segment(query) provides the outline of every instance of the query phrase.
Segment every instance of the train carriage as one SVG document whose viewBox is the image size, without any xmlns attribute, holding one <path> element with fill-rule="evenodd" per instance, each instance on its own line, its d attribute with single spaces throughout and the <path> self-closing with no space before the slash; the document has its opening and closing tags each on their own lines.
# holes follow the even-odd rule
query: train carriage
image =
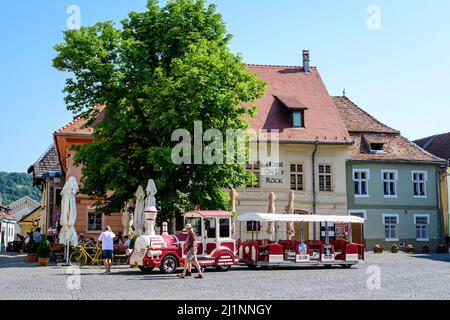
<svg viewBox="0 0 450 320">
<path fill-rule="evenodd" d="M 239 243 L 239 260 L 251 268 L 277 266 L 321 266 L 330 267 L 334 265 L 339 265 L 345 268 L 350 268 L 351 266 L 364 261 L 364 246 L 360 244 L 354 243 L 350 240 L 330 240 L 327 227 L 324 241 L 318 240 L 307 241 L 285 240 L 278 240 L 278 233 L 274 235 L 275 240 L 263 239 L 258 239 L 258 231 L 252 234 L 252 239 L 249 240 L 240 238 Z M 253 213 L 246 213 L 238 216 L 239 223 L 244 222 L 270 222 L 275 224 L 293 222 L 299 222 L 307 224 L 312 223 L 325 223 L 326 227 L 329 223 L 335 223 L 348 224 L 350 228 L 352 224 L 360 224 L 364 223 L 364 219 L 359 217 L 351 216 L 309 215 L 281 214 Z M 275 230 L 279 229 L 275 226 Z"/>
</svg>

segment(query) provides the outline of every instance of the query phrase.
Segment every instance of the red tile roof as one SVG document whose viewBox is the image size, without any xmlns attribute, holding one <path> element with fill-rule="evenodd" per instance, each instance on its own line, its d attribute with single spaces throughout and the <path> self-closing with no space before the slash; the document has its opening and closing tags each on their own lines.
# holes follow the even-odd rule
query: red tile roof
<svg viewBox="0 0 450 320">
<path fill-rule="evenodd" d="M 338 109 L 342 119 L 349 132 L 365 132 L 388 133 L 401 133 L 394 129 L 389 127 L 382 123 L 359 107 L 349 99 L 344 96 L 336 96 L 332 98 L 335 104 Z"/>
<path fill-rule="evenodd" d="M 9 213 L 10 210 L 7 208 L 0 206 L 0 217 L 7 220 L 13 221 L 17 221 L 18 220 L 11 215 Z"/>
<path fill-rule="evenodd" d="M 448 160 L 450 163 L 450 132 L 448 133 L 440 134 L 429 137 L 416 140 L 414 142 L 429 152 L 439 157 Z"/>
<path fill-rule="evenodd" d="M 305 74 L 302 67 L 248 65 L 248 70 L 256 75 L 267 83 L 267 91 L 264 97 L 256 101 L 258 108 L 255 117 L 248 120 L 252 129 L 258 130 L 263 129 L 280 129 L 280 141 L 302 143 L 311 143 L 317 140 L 322 143 L 329 143 L 350 144 L 352 140 L 343 122 L 340 118 L 337 110 L 316 68 L 312 67 L 310 74 Z M 290 123 L 289 111 L 279 98 L 305 107 L 304 116 L 305 128 L 291 128 Z"/>
<path fill-rule="evenodd" d="M 103 106 L 99 106 L 95 109 L 99 112 L 94 123 L 89 125 L 86 125 L 88 121 L 84 117 L 80 116 L 77 117 L 66 125 L 55 132 L 55 135 L 68 135 L 87 136 L 91 136 L 93 133 L 93 126 L 104 118 L 105 113 L 105 109 Z"/>
<path fill-rule="evenodd" d="M 62 173 L 55 145 L 53 143 L 42 156 L 28 169 L 28 173 L 33 173 L 33 179 L 35 184 L 39 184 L 40 180 L 45 178 L 50 172 Z"/>
<path fill-rule="evenodd" d="M 443 163 L 444 160 L 439 158 L 424 150 L 417 145 L 400 135 L 400 132 L 385 125 L 359 107 L 346 97 L 333 97 L 334 102 L 340 115 L 347 127 L 355 144 L 351 146 L 351 160 L 378 161 L 401 161 L 414 162 Z M 372 142 L 375 143 L 383 144 L 383 152 L 370 152 Z"/>
</svg>

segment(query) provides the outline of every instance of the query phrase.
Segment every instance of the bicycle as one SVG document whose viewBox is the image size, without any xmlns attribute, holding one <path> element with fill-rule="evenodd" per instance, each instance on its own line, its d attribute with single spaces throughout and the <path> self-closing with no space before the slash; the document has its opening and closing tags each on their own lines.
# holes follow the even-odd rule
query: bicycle
<svg viewBox="0 0 450 320">
<path fill-rule="evenodd" d="M 69 259 L 71 264 L 80 267 L 80 268 L 88 264 L 88 260 L 91 264 L 89 265 L 103 267 L 102 250 L 100 247 L 88 247 L 85 245 L 78 245 L 72 253 Z"/>
</svg>

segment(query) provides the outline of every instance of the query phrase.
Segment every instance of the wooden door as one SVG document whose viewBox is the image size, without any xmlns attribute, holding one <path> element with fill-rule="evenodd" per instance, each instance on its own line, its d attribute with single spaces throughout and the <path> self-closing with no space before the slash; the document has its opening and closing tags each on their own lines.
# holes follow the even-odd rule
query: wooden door
<svg viewBox="0 0 450 320">
<path fill-rule="evenodd" d="M 356 223 L 351 225 L 352 241 L 354 243 L 364 244 L 364 233 L 363 224 L 356 224 Z M 359 217 L 364 218 L 364 213 L 362 212 L 352 212 L 351 215 L 353 216 L 357 216 Z"/>
<path fill-rule="evenodd" d="M 310 239 L 309 234 L 309 223 L 299 222 L 295 222 L 294 225 L 295 230 L 295 234 L 293 239 L 298 241 L 301 242 L 301 237 L 303 231 L 303 241 L 311 240 Z M 294 214 L 306 215 L 309 215 L 309 212 L 302 210 L 296 210 L 295 209 Z"/>
</svg>

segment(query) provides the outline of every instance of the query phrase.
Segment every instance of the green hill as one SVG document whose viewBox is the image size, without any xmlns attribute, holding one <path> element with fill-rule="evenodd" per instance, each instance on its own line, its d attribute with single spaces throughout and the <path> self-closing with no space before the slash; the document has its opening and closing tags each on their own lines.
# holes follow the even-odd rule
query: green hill
<svg viewBox="0 0 450 320">
<path fill-rule="evenodd" d="M 5 206 L 25 196 L 29 196 L 34 199 L 40 202 L 41 198 L 41 192 L 37 188 L 32 186 L 32 175 L 25 173 L 14 173 L 0 172 L 0 197 L 3 199 L 1 204 Z"/>
</svg>

